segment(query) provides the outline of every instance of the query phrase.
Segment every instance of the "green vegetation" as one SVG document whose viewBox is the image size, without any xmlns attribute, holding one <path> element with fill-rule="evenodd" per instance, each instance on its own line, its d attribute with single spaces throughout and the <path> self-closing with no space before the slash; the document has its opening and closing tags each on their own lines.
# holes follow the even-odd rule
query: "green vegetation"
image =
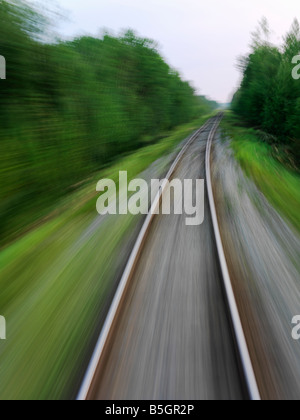
<svg viewBox="0 0 300 420">
<path fill-rule="evenodd" d="M 178 143 L 203 124 L 208 116 L 177 128 L 173 133 L 156 144 L 147 146 L 119 160 L 113 165 L 104 169 L 79 189 L 63 199 L 53 215 L 47 220 L 17 241 L 0 252 L 0 310 L 7 320 L 8 340 L 0 342 L 0 399 L 64 399 L 74 397 L 92 349 L 117 277 L 125 256 L 124 250 L 129 251 L 128 244 L 139 219 L 131 215 L 107 217 L 98 225 L 96 215 L 96 181 L 107 177 L 117 180 L 119 170 L 127 170 L 131 180 L 159 158 L 171 152 Z"/>
<path fill-rule="evenodd" d="M 50 207 L 82 181 L 120 156 L 142 147 L 145 143 L 157 141 L 162 134 L 209 111 L 215 105 L 203 98 L 195 96 L 194 91 L 188 83 L 181 80 L 179 74 L 163 61 L 153 40 L 139 38 L 131 30 L 118 38 L 107 33 L 100 39 L 85 37 L 69 42 L 44 43 L 45 33 L 49 33 L 46 19 L 28 6 L 26 1 L 1 1 L 0 14 L 0 52 L 7 60 L 7 80 L 1 81 L 0 122 L 0 174 L 1 178 L 0 205 L 0 246 L 17 237 L 32 223 L 46 215 Z"/>
<path fill-rule="evenodd" d="M 233 115 L 228 115 L 223 125 L 233 139 L 233 146 L 236 156 L 247 174 L 253 178 L 260 189 L 280 213 L 289 219 L 296 228 L 300 231 L 300 217 L 299 213 L 300 197 L 300 80 L 296 80 L 291 76 L 295 66 L 292 62 L 293 57 L 299 54 L 300 48 L 300 30 L 298 22 L 295 20 L 281 47 L 276 47 L 269 42 L 269 30 L 267 21 L 263 20 L 253 37 L 252 50 L 248 57 L 243 57 L 240 61 L 240 65 L 243 75 L 241 86 L 234 96 L 232 104 Z"/>
<path fill-rule="evenodd" d="M 261 24 L 258 32 L 254 35 L 251 54 L 240 60 L 240 65 L 243 75 L 243 79 L 240 88 L 233 98 L 232 109 L 245 123 L 264 132 L 259 137 L 270 144 L 275 145 L 286 155 L 286 160 L 293 163 L 294 168 L 299 168 L 300 160 L 300 80 L 293 80 L 292 71 L 295 66 L 292 62 L 293 57 L 299 54 L 300 48 L 300 31 L 298 22 L 295 20 L 290 32 L 286 35 L 282 47 L 277 47 L 268 42 L 269 34 L 268 23 L 264 20 Z M 262 151 L 267 148 L 262 147 Z"/>
<path fill-rule="evenodd" d="M 0 1 L 0 55 L 5 56 L 7 64 L 7 80 L 0 82 L 1 93 L 0 112 L 0 172 L 1 178 L 0 203 L 0 312 L 7 319 L 7 341 L 0 341 L 0 399 L 62 399 L 74 397 L 97 337 L 117 280 L 124 263 L 140 219 L 130 215 L 96 218 L 96 182 L 103 178 L 118 179 L 119 170 L 127 170 L 129 179 L 136 177 L 153 162 L 172 151 L 176 145 L 202 124 L 216 104 L 196 95 L 192 87 L 164 62 L 152 40 L 139 38 L 130 30 L 118 38 L 107 33 L 100 39 L 85 37 L 68 42 L 45 42 L 45 34 L 49 34 L 47 20 L 21 0 Z"/>
<path fill-rule="evenodd" d="M 226 133 L 232 140 L 232 145 L 236 158 L 241 164 L 247 175 L 251 177 L 266 197 L 282 215 L 290 221 L 300 233 L 300 215 L 299 211 L 300 205 L 300 174 L 289 169 L 279 161 L 278 150 L 267 143 L 261 141 L 261 133 L 256 130 L 243 127 L 239 124 L 237 119 L 232 116 L 228 115 L 222 123 Z"/>
</svg>

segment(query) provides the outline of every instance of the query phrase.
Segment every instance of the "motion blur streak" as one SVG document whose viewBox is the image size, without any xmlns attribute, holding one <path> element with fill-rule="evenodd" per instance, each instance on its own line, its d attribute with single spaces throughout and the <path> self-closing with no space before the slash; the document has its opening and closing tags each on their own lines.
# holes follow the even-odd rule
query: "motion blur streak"
<svg viewBox="0 0 300 420">
<path fill-rule="evenodd" d="M 0 0 L 0 319 L 2 323 L 0 346 L 0 399 L 68 399 L 76 397 L 117 287 L 144 219 L 130 215 L 97 217 L 95 188 L 99 179 L 112 179 L 119 190 L 118 173 L 126 170 L 129 180 L 143 177 L 147 182 L 164 177 L 185 140 L 211 117 L 218 104 L 201 96 L 162 57 L 155 41 L 138 36 L 133 30 L 125 30 L 118 35 L 103 31 L 99 38 L 83 37 L 68 41 L 60 41 L 50 23 L 60 17 L 39 8 L 38 1 Z M 300 313 L 300 238 L 300 146 L 300 82 L 292 77 L 293 59 L 300 51 L 300 26 L 296 20 L 279 48 L 269 43 L 267 22 L 263 20 L 253 40 L 250 55 L 241 59 L 242 82 L 222 123 L 226 136 L 215 143 L 212 161 L 217 209 L 229 268 L 251 358 L 262 397 L 300 399 L 300 342 L 292 338 L 293 318 Z M 112 347 L 102 377 L 97 376 L 91 398 L 117 398 L 240 399 L 244 397 L 222 286 L 208 204 L 206 198 L 205 223 L 197 227 L 186 226 L 184 215 L 156 216 L 138 264 Z M 202 133 L 189 149 L 174 175 L 180 179 L 203 179 L 207 133 Z M 255 180 L 256 186 L 243 172 Z"/>
<path fill-rule="evenodd" d="M 119 156 L 160 138 L 161 133 L 190 120 L 207 110 L 208 101 L 194 95 L 194 91 L 188 83 L 181 80 L 179 74 L 167 65 L 158 52 L 155 42 L 137 37 L 132 31 L 128 31 L 118 38 L 107 33 L 100 39 L 85 37 L 69 42 L 42 43 L 40 39 L 47 28 L 47 20 L 20 1 L 8 2 L 2 0 L 0 11 L 0 55 L 5 56 L 7 67 L 7 81 L 1 81 L 0 122 L 1 131 L 0 160 L 2 187 L 0 193 L 0 246 L 16 236 L 39 217 L 45 214 L 54 201 L 64 195 L 92 173 Z"/>
<path fill-rule="evenodd" d="M 186 227 L 184 215 L 156 216 L 150 229 L 149 235 L 132 279 L 123 307 L 120 311 L 119 322 L 113 334 L 106 359 L 99 368 L 98 376 L 93 385 L 89 398 L 94 399 L 214 399 L 242 399 L 243 394 L 231 331 L 222 289 L 222 283 L 208 203 L 206 199 L 204 225 L 197 227 Z M 207 137 L 212 125 L 188 148 L 173 177 L 180 179 L 205 178 L 205 157 Z"/>
<path fill-rule="evenodd" d="M 141 217 L 129 215 L 125 216 L 95 217 L 96 196 L 94 195 L 96 179 L 62 203 L 61 214 L 52 218 L 0 253 L 0 307 L 7 319 L 8 341 L 0 343 L 0 399 L 64 399 L 76 396 L 120 276 L 126 263 L 140 227 Z M 149 159 L 154 157 L 169 144 L 164 142 L 145 148 L 119 162 L 115 168 L 110 168 L 110 173 L 117 174 L 119 166 L 130 169 L 130 178 L 138 175 L 150 182 L 151 178 L 164 176 L 174 158 L 172 154 L 163 157 L 151 165 Z M 145 166 L 149 168 L 140 175 L 140 170 Z M 184 134 L 184 130 L 179 132 L 179 139 Z M 174 144 L 175 137 L 171 137 L 170 143 Z M 66 204 L 71 210 L 65 209 Z"/>
<path fill-rule="evenodd" d="M 120 169 L 128 171 L 130 179 L 138 176 L 150 166 L 147 173 L 154 171 L 152 178 L 160 178 L 165 172 L 166 157 L 151 168 L 153 162 L 172 151 L 174 147 L 203 122 L 201 117 L 211 112 L 212 104 L 203 97 L 197 97 L 192 87 L 181 79 L 178 73 L 165 63 L 157 50 L 155 42 L 137 37 L 132 31 L 127 31 L 118 37 L 106 33 L 99 39 L 84 37 L 68 42 L 61 42 L 51 34 L 50 21 L 59 17 L 51 15 L 44 16 L 28 6 L 28 1 L 0 1 L 0 55 L 6 59 L 6 80 L 0 80 L 1 101 L 0 106 L 0 313 L 7 320 L 7 340 L 0 343 L 0 399 L 48 399 L 71 398 L 76 394 L 108 306 L 140 223 L 140 218 L 126 217 L 96 218 L 95 180 L 106 177 L 114 179 Z M 202 121 L 193 122 L 195 116 Z"/>
<path fill-rule="evenodd" d="M 291 320 L 299 312 L 300 292 L 299 284 L 300 266 L 300 240 L 298 234 L 280 217 L 254 185 L 243 173 L 233 157 L 229 144 L 220 141 L 215 144 L 214 165 L 214 183 L 216 190 L 220 222 L 222 228 L 223 240 L 242 319 L 247 337 L 262 395 L 266 399 L 300 399 L 300 343 L 293 340 L 291 335 L 292 329 Z"/>
</svg>

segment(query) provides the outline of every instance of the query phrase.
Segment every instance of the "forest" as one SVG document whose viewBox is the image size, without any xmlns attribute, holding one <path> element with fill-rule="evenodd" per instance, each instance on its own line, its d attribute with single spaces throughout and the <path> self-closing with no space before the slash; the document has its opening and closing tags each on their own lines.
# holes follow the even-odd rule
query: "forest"
<svg viewBox="0 0 300 420">
<path fill-rule="evenodd" d="M 22 1 L 1 1 L 0 16 L 0 55 L 5 57 L 7 65 L 7 79 L 0 81 L 1 96 L 0 107 L 0 165 L 1 177 L 0 204 L 0 232 L 1 244 L 39 217 L 62 196 L 75 188 L 77 184 L 120 156 L 156 140 L 173 128 L 209 112 L 217 105 L 196 94 L 190 84 L 182 80 L 178 72 L 171 68 L 162 58 L 154 41 L 138 37 L 132 30 L 126 31 L 119 37 L 105 32 L 101 38 L 83 37 L 69 41 L 44 42 L 45 33 L 49 32 L 49 20 Z"/>
<path fill-rule="evenodd" d="M 267 21 L 263 19 L 257 31 L 253 36 L 250 56 L 241 58 L 239 64 L 243 77 L 240 88 L 236 93 L 233 99 L 232 106 L 233 111 L 248 125 L 257 129 L 262 141 L 266 141 L 288 156 L 295 170 L 299 169 L 300 163 L 300 81 L 293 77 L 295 70 L 295 57 L 300 53 L 300 31 L 299 22 L 295 20 L 290 30 L 284 38 L 281 46 L 277 47 L 269 41 L 271 33 Z"/>
</svg>

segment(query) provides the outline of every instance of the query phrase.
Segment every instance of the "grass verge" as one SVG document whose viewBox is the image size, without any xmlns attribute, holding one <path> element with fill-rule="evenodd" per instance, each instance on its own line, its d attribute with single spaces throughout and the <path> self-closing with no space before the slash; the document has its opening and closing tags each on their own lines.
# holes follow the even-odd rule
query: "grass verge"
<svg viewBox="0 0 300 420">
<path fill-rule="evenodd" d="M 237 120 L 228 114 L 222 122 L 222 126 L 225 132 L 232 140 L 232 147 L 237 158 L 246 174 L 253 179 L 258 187 L 270 202 L 279 212 L 286 219 L 300 232 L 300 215 L 299 211 L 300 205 L 300 175 L 287 168 L 274 157 L 272 147 L 268 144 L 261 141 L 258 137 L 255 130 L 242 127 L 241 124 L 237 124 Z"/>
</svg>

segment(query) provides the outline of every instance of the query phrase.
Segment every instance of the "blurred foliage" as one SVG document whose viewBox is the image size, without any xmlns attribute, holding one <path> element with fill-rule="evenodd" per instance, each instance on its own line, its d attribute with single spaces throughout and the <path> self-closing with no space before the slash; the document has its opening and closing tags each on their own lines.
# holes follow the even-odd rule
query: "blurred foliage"
<svg viewBox="0 0 300 420">
<path fill-rule="evenodd" d="M 300 168 L 300 81 L 292 79 L 292 71 L 295 66 L 292 62 L 292 58 L 300 53 L 300 35 L 299 22 L 295 20 L 290 31 L 284 39 L 283 45 L 279 48 L 272 45 L 269 41 L 269 31 L 267 22 L 263 19 L 258 30 L 253 36 L 252 50 L 250 56 L 241 58 L 239 66 L 243 74 L 241 86 L 233 98 L 232 107 L 236 113 L 252 126 L 271 135 L 261 136 L 272 144 L 276 144 L 292 155 L 295 165 Z"/>
<path fill-rule="evenodd" d="M 186 82 L 182 81 L 178 73 L 168 66 L 161 57 L 154 41 L 139 38 L 131 30 L 118 38 L 107 33 L 100 39 L 85 37 L 69 42 L 57 42 L 49 45 L 39 40 L 48 23 L 46 19 L 21 1 L 1 1 L 0 14 L 0 52 L 7 60 L 7 80 L 1 82 L 0 123 L 0 170 L 1 178 L 0 205 L 0 246 L 40 217 L 47 208 L 79 182 L 107 164 L 118 156 L 142 146 L 146 139 L 158 140 L 162 133 L 211 110 L 215 104 L 195 95 L 193 88 Z"/>
</svg>

